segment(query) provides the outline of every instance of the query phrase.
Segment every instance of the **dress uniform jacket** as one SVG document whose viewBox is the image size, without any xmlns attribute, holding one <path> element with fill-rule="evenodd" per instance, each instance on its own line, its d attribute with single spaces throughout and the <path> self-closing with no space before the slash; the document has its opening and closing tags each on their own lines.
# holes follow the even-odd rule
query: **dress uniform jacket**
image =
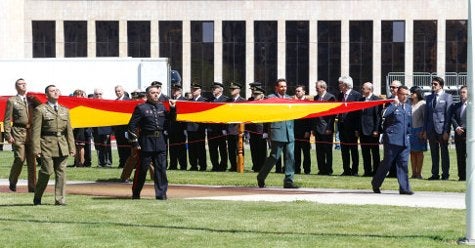
<svg viewBox="0 0 475 248">
<path fill-rule="evenodd" d="M 454 131 L 459 127 L 463 129 L 464 132 L 460 135 L 455 131 L 454 137 L 456 150 L 457 162 L 459 180 L 464 181 L 466 178 L 466 158 L 467 154 L 466 149 L 467 120 L 467 107 L 462 113 L 463 102 L 458 102 L 452 106 L 451 113 L 451 121 Z"/>
</svg>

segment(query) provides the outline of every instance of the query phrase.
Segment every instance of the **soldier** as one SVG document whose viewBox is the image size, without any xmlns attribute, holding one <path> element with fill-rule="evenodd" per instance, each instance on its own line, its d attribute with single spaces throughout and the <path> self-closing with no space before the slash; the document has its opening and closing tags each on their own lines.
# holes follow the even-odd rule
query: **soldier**
<svg viewBox="0 0 475 248">
<path fill-rule="evenodd" d="M 4 120 L 5 140 L 11 144 L 14 152 L 14 161 L 10 172 L 9 181 L 9 189 L 12 191 L 16 191 L 16 185 L 25 160 L 27 161 L 28 173 L 28 192 L 35 192 L 36 176 L 36 167 L 35 160 L 31 145 L 31 132 L 30 128 L 31 124 L 30 106 L 31 102 L 27 99 L 26 94 L 27 89 L 25 80 L 20 78 L 14 83 L 17 91 L 17 95 L 9 98 L 6 107 Z"/>
<path fill-rule="evenodd" d="M 48 102 L 37 107 L 34 112 L 32 126 L 33 151 L 36 157 L 40 158 L 41 164 L 36 190 L 33 201 L 34 205 L 41 205 L 41 199 L 48 183 L 51 174 L 55 172 L 55 205 L 66 205 L 65 200 L 65 183 L 66 179 L 65 170 L 67 163 L 68 155 L 75 156 L 75 150 L 74 137 L 70 122 L 69 110 L 58 104 L 58 99 L 60 94 L 58 89 L 55 85 L 50 85 L 45 88 L 45 92 Z"/>
<path fill-rule="evenodd" d="M 226 138 L 227 132 L 227 125 L 223 124 L 208 124 L 207 127 L 208 147 L 210 158 L 212 165 L 212 171 L 225 171 L 227 168 L 227 162 L 228 158 Z M 227 102 L 228 98 L 223 95 L 223 84 L 218 82 L 214 82 L 212 92 L 213 90 L 213 97 L 208 101 L 213 102 Z"/>
<path fill-rule="evenodd" d="M 170 145 L 169 144 L 170 162 L 169 169 L 176 170 L 178 162 L 180 165 L 180 170 L 187 170 L 186 145 L 186 123 L 184 122 L 170 121 L 168 133 Z M 182 85 L 178 83 L 172 86 L 172 98 L 175 100 L 182 100 L 182 101 L 186 100 L 182 95 Z"/>
<path fill-rule="evenodd" d="M 241 124 L 229 124 L 227 130 L 228 153 L 231 166 L 230 167 L 230 171 L 237 171 L 237 159 L 238 149 L 239 125 Z M 231 83 L 229 87 L 230 91 L 231 97 L 227 102 L 242 102 L 247 101 L 240 96 L 240 92 L 243 85 L 236 83 Z"/>
<path fill-rule="evenodd" d="M 137 143 L 137 147 L 140 151 L 140 165 L 137 167 L 132 188 L 132 199 L 140 199 L 140 194 L 144 184 L 147 171 L 152 162 L 155 170 L 154 176 L 155 194 L 157 200 L 167 200 L 167 192 L 168 182 L 166 172 L 166 155 L 167 149 L 165 139 L 163 134 L 166 130 L 165 121 L 169 118 L 169 114 L 166 110 L 162 102 L 159 101 L 159 86 L 151 85 L 146 89 L 147 98 L 146 102 L 137 106 L 134 111 L 129 123 L 129 138 L 133 136 L 133 141 Z M 170 101 L 170 106 L 174 113 L 175 101 Z"/>
<path fill-rule="evenodd" d="M 206 155 L 205 140 L 206 135 L 205 128 L 205 124 L 198 123 L 188 122 L 186 127 L 188 138 L 188 155 L 190 166 L 190 171 L 197 171 L 199 166 L 199 171 L 205 171 L 207 167 Z M 201 96 L 201 85 L 197 84 L 191 84 L 192 97 L 191 101 L 195 101 L 200 102 L 207 101 L 206 98 Z"/>
</svg>

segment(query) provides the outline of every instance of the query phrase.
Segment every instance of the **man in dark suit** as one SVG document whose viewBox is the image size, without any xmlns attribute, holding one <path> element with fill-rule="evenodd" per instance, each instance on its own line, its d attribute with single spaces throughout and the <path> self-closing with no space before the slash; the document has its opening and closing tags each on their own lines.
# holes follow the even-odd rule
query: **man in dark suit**
<svg viewBox="0 0 475 248">
<path fill-rule="evenodd" d="M 399 185 L 399 194 L 412 195 L 413 193 L 410 188 L 408 177 L 408 164 L 410 149 L 410 142 L 409 138 L 412 119 L 412 113 L 411 106 L 408 101 L 409 89 L 405 86 L 401 86 L 398 90 L 398 94 L 393 103 L 386 108 L 383 114 L 385 121 L 383 129 L 384 158 L 381 164 L 378 168 L 372 180 L 372 188 L 374 193 L 381 193 L 380 188 L 390 168 L 395 160 L 397 171 L 397 177 Z"/>
<path fill-rule="evenodd" d="M 259 172 L 266 159 L 267 155 L 267 142 L 268 134 L 264 128 L 265 124 L 261 123 L 250 123 L 246 125 L 246 129 L 249 133 L 250 138 L 249 142 L 251 154 L 252 166 L 252 170 L 255 172 Z M 257 86 L 252 90 L 253 96 L 253 101 L 260 101 L 265 99 L 265 90 L 258 86 Z"/>
<path fill-rule="evenodd" d="M 329 115 L 312 119 L 312 125 L 313 133 L 315 137 L 316 154 L 318 171 L 318 175 L 332 175 L 333 171 L 332 166 L 332 154 L 333 140 L 335 115 Z M 314 101 L 327 102 L 335 102 L 335 96 L 328 92 L 327 91 L 327 84 L 324 80 L 320 80 L 316 82 L 316 88 L 317 94 L 314 98 Z"/>
<path fill-rule="evenodd" d="M 359 111 L 354 111 L 348 113 L 338 114 L 338 127 L 341 146 L 341 152 L 344 172 L 340 175 L 345 176 L 358 176 L 359 157 L 356 133 L 359 121 Z M 339 78 L 339 88 L 341 92 L 338 98 L 338 101 L 343 102 L 359 101 L 362 95 L 353 89 L 353 79 L 349 76 L 343 76 Z M 351 162 L 350 159 L 350 152 L 351 154 Z M 352 164 L 350 168 L 350 163 Z"/>
<path fill-rule="evenodd" d="M 170 162 L 169 169 L 176 170 L 179 162 L 180 170 L 187 170 L 186 145 L 186 137 L 185 133 L 186 127 L 186 123 L 178 121 L 171 119 L 169 123 L 168 132 L 169 142 L 169 146 Z M 179 100 L 183 101 L 186 100 L 182 95 L 182 88 L 181 84 L 174 84 L 171 88 L 172 92 L 171 96 L 173 100 Z"/>
<path fill-rule="evenodd" d="M 160 90 L 158 86 L 151 85 L 146 90 L 147 100 L 144 104 L 137 105 L 129 122 L 129 136 L 133 137 L 132 142 L 134 142 L 140 150 L 140 163 L 137 167 L 132 188 L 132 199 L 140 199 L 141 191 L 145 182 L 146 174 L 151 163 L 154 167 L 154 180 L 155 196 L 157 200 L 167 200 L 167 195 L 168 181 L 166 173 L 166 156 L 167 148 L 163 133 L 167 128 L 165 124 L 167 118 L 171 118 L 162 102 L 159 101 Z M 174 113 L 175 102 L 170 100 L 170 112 Z"/>
<path fill-rule="evenodd" d="M 462 86 L 459 92 L 461 101 L 453 105 L 451 111 L 451 121 L 453 128 L 455 131 L 455 142 L 457 158 L 457 162 L 459 181 L 466 181 L 466 155 L 467 157 L 466 147 L 467 120 L 466 111 L 468 97 L 468 93 L 467 86 Z"/>
<path fill-rule="evenodd" d="M 186 129 L 188 137 L 188 155 L 190 166 L 190 171 L 197 171 L 199 166 L 199 170 L 205 171 L 207 167 L 206 154 L 205 141 L 206 135 L 205 128 L 206 128 L 204 124 L 188 122 L 186 126 Z M 195 83 L 191 85 L 192 101 L 203 102 L 208 100 L 201 96 L 201 85 Z"/>
<path fill-rule="evenodd" d="M 305 174 L 310 174 L 311 170 L 310 148 L 310 136 L 311 130 L 310 119 L 295 119 L 294 122 L 294 132 L 295 142 L 294 147 L 295 169 L 295 173 L 300 175 L 301 171 L 301 164 Z M 303 101 L 307 101 L 305 87 L 301 85 L 298 85 L 295 90 L 295 94 L 294 98 Z M 303 155 L 303 162 L 302 159 L 302 153 Z"/>
<path fill-rule="evenodd" d="M 97 127 L 93 128 L 94 143 L 98 156 L 98 166 L 103 167 L 110 168 L 112 164 L 111 136 L 112 132 L 112 127 L 108 126 L 104 127 Z M 94 99 L 103 99 L 103 89 L 94 89 Z"/>
<path fill-rule="evenodd" d="M 116 140 L 118 153 L 119 157 L 119 163 L 118 167 L 123 168 L 127 159 L 130 155 L 131 153 L 131 149 L 129 144 L 125 136 L 125 132 L 127 131 L 127 125 L 121 125 L 119 126 L 115 126 L 113 127 L 114 135 Z M 123 100 L 130 100 L 129 96 L 125 94 L 125 92 L 122 86 L 121 85 L 117 85 L 114 90 L 117 97 L 116 100 L 122 101 Z"/>
<path fill-rule="evenodd" d="M 432 176 L 427 180 L 436 180 L 440 179 L 439 172 L 439 160 L 441 157 L 442 176 L 442 180 L 449 180 L 449 175 L 450 163 L 448 149 L 448 144 L 450 129 L 450 118 L 449 113 L 452 102 L 452 95 L 443 91 L 444 81 L 441 77 L 434 77 L 432 81 L 432 89 L 433 93 L 426 98 L 426 110 L 425 108 L 426 117 L 424 127 L 423 137 L 428 139 L 431 152 L 432 164 Z"/>
<path fill-rule="evenodd" d="M 364 172 L 364 176 L 373 176 L 380 162 L 379 143 L 379 137 L 381 126 L 381 106 L 378 106 L 370 108 L 364 109 L 360 111 L 360 117 L 359 128 L 356 135 L 360 138 L 362 155 L 363 156 Z M 365 82 L 362 87 L 362 92 L 363 96 L 359 101 L 369 101 L 380 100 L 380 98 L 373 94 L 373 84 L 370 82 Z"/>
<path fill-rule="evenodd" d="M 207 131 L 208 145 L 211 163 L 212 163 L 212 171 L 225 171 L 227 168 L 227 162 L 228 158 L 227 149 L 226 139 L 227 131 L 227 124 L 207 124 Z M 219 82 L 214 82 L 212 90 L 213 97 L 208 102 L 227 102 L 229 98 L 223 95 L 223 84 Z"/>
<path fill-rule="evenodd" d="M 294 124 L 293 120 L 288 121 L 274 122 L 270 124 L 270 129 L 271 151 L 270 155 L 266 160 L 257 177 L 258 186 L 261 188 L 265 188 L 265 179 L 279 158 L 282 151 L 285 153 L 285 161 L 284 165 L 285 169 L 284 188 L 298 188 L 294 183 L 294 141 L 295 141 L 293 129 L 294 129 Z M 287 84 L 285 79 L 278 79 L 275 84 L 275 93 L 268 96 L 268 98 L 291 98 L 286 94 L 287 88 Z"/>
<path fill-rule="evenodd" d="M 229 124 L 227 127 L 227 137 L 228 153 L 230 164 L 230 171 L 237 171 L 237 161 L 238 149 L 239 127 L 240 124 Z M 236 83 L 231 83 L 229 87 L 231 97 L 228 100 L 228 102 L 243 102 L 247 100 L 240 96 L 240 92 L 243 85 Z"/>
</svg>

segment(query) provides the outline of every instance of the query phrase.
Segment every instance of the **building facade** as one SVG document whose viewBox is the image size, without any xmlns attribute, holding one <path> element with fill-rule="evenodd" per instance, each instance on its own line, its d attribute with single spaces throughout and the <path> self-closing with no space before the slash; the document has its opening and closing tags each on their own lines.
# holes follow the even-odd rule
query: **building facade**
<svg viewBox="0 0 475 248">
<path fill-rule="evenodd" d="M 1 0 L 0 5 L 0 58 L 89 57 L 168 57 L 173 68 L 181 73 L 186 92 L 191 82 L 201 83 L 207 89 L 215 80 L 226 83 L 235 82 L 246 84 L 260 80 L 269 91 L 277 78 L 287 78 L 292 93 L 292 88 L 299 84 L 309 87 L 309 94 L 315 94 L 314 83 L 320 79 L 327 81 L 330 91 L 336 92 L 339 75 L 350 75 L 354 80 L 355 88 L 368 81 L 375 83 L 375 93 L 386 94 L 385 81 L 389 72 L 397 72 L 407 75 L 418 73 L 435 73 L 441 75 L 467 72 L 467 36 L 468 0 L 310 0 L 298 1 L 262 0 L 162 1 L 144 0 L 140 1 L 82 0 Z"/>
</svg>

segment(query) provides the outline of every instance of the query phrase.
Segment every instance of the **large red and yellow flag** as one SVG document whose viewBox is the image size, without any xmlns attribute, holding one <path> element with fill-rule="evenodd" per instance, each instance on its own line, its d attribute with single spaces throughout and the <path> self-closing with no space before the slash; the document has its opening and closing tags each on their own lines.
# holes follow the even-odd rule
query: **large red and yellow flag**
<svg viewBox="0 0 475 248">
<path fill-rule="evenodd" d="M 253 123 L 272 122 L 290 120 L 304 118 L 311 118 L 328 115 L 333 115 L 372 107 L 386 103 L 388 100 L 357 102 L 325 102 L 301 101 L 286 99 L 273 98 L 260 101 L 254 101 L 235 103 L 200 102 L 186 101 L 177 101 L 176 106 L 177 120 L 182 121 L 209 123 Z M 81 98 L 66 96 L 61 96 L 59 100 L 60 104 L 70 109 L 71 123 L 74 128 L 125 125 L 129 122 L 130 118 L 135 106 L 144 101 L 122 101 Z M 46 101 L 45 95 L 41 93 L 28 93 L 28 95 L 36 100 L 38 104 Z M 0 116 L 4 117 L 5 105 L 7 97 L 0 97 Z M 168 107 L 168 102 L 163 103 Z"/>
</svg>

